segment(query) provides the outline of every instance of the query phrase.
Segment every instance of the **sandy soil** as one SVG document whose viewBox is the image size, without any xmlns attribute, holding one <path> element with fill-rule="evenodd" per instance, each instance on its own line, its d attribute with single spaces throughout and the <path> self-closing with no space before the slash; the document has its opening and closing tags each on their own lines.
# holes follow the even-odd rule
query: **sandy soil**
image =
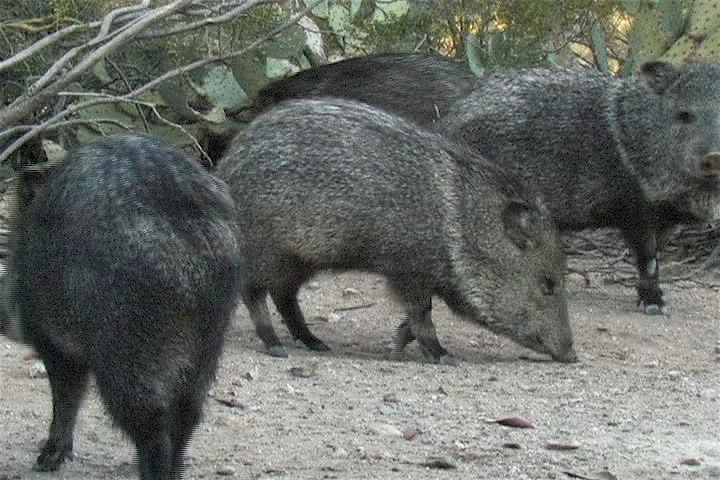
<svg viewBox="0 0 720 480">
<path fill-rule="evenodd" d="M 460 361 L 457 367 L 425 364 L 416 346 L 409 348 L 405 361 L 391 360 L 390 341 L 399 313 L 386 294 L 382 279 L 361 274 L 325 275 L 302 290 L 302 304 L 316 334 L 331 346 L 332 352 L 320 355 L 293 344 L 276 316 L 276 324 L 290 350 L 290 359 L 277 359 L 263 355 L 244 308 L 240 308 L 228 336 L 222 366 L 208 400 L 205 419 L 193 439 L 188 455 L 186 478 L 301 479 L 567 479 L 720 479 L 720 439 L 717 426 L 720 395 L 718 315 L 720 298 L 712 288 L 675 284 L 665 286 L 673 310 L 669 317 L 650 317 L 638 313 L 631 288 L 595 281 L 587 288 L 574 275 L 569 282 L 570 307 L 580 364 L 565 365 L 552 362 L 455 317 L 439 301 L 433 314 L 441 341 Z M 111 423 L 92 389 L 78 420 L 75 438 L 76 459 L 52 474 L 30 471 L 50 421 L 51 401 L 46 378 L 29 378 L 34 361 L 22 359 L 27 350 L 0 337 L 0 479 L 85 479 L 136 478 L 132 445 Z M 524 418 L 536 428 L 519 430 L 490 421 L 511 416 Z"/>
</svg>

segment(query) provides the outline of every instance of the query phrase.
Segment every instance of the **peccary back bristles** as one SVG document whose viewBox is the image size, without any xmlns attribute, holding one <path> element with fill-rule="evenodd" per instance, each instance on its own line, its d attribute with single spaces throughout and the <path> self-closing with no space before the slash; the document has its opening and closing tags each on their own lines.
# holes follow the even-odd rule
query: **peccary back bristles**
<svg viewBox="0 0 720 480">
<path fill-rule="evenodd" d="M 432 125 L 445 114 L 451 102 L 467 93 L 473 86 L 477 78 L 465 63 L 438 55 L 415 53 L 386 53 L 348 59 L 308 69 L 287 78 L 272 82 L 258 93 L 254 108 L 256 113 L 287 99 L 329 96 L 358 100 L 401 115 L 423 125 Z"/>
</svg>

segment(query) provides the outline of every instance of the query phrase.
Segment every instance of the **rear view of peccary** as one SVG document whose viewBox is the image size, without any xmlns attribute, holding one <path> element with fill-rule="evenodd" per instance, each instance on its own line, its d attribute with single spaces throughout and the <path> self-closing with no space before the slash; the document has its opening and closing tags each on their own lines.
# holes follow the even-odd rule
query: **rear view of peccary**
<svg viewBox="0 0 720 480">
<path fill-rule="evenodd" d="M 621 79 L 591 71 L 544 67 L 499 72 L 483 79 L 472 93 L 455 103 L 438 128 L 454 137 L 464 140 L 491 160 L 523 177 L 528 185 L 540 190 L 560 230 L 575 230 L 591 227 L 618 227 L 636 257 L 639 274 L 638 296 L 647 314 L 662 313 L 665 304 L 658 280 L 657 253 L 668 233 L 679 224 L 712 218 L 717 214 L 720 191 L 720 66 L 691 64 L 677 68 L 665 63 L 654 62 L 643 65 L 640 80 Z"/>
<path fill-rule="evenodd" d="M 99 392 L 115 423 L 136 443 L 141 479 L 180 479 L 183 454 L 201 414 L 202 405 L 220 355 L 223 334 L 236 305 L 239 264 L 238 244 L 231 226 L 232 204 L 226 186 L 174 147 L 146 136 L 126 135 L 99 140 L 69 154 L 66 161 L 45 173 L 33 167 L 19 174 L 12 222 L 12 250 L 3 292 L 4 310 L 10 318 L 11 335 L 33 347 L 47 368 L 53 398 L 53 418 L 48 438 L 34 468 L 40 471 L 56 470 L 72 452 L 74 424 L 90 372 L 94 373 Z"/>
<path fill-rule="evenodd" d="M 362 103 L 340 99 L 325 99 L 287 101 L 257 117 L 239 136 L 221 162 L 217 174 L 227 182 L 236 201 L 236 222 L 243 264 L 241 296 L 270 355 L 287 356 L 272 326 L 265 297 L 269 293 L 293 336 L 313 350 L 328 350 L 327 346 L 310 332 L 297 302 L 298 288 L 316 272 L 329 269 L 371 271 L 385 276 L 390 287 L 404 307 L 408 317 L 396 336 L 396 353 L 416 337 L 426 355 L 435 362 L 451 361 L 445 349 L 439 344 L 431 318 L 431 295 L 440 296 L 457 315 L 562 362 L 575 360 L 563 278 L 565 262 L 556 230 L 543 206 L 492 165 L 467 148 L 460 147 L 401 118 Z"/>
<path fill-rule="evenodd" d="M 348 59 L 302 71 L 290 77 L 273 82 L 258 93 L 255 104 L 255 111 L 259 112 L 286 99 L 328 96 L 358 100 L 403 116 L 425 126 L 432 125 L 444 114 L 451 103 L 471 89 L 477 78 L 465 63 L 438 55 L 415 53 L 388 53 Z"/>
</svg>

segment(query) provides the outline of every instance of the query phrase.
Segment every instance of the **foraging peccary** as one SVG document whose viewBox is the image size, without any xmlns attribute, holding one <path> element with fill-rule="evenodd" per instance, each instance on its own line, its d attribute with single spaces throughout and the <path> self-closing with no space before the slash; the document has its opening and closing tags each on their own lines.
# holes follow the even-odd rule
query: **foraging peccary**
<svg viewBox="0 0 720 480">
<path fill-rule="evenodd" d="M 465 63 L 438 55 L 415 53 L 385 53 L 343 60 L 302 71 L 290 77 L 276 81 L 263 88 L 257 95 L 254 107 L 256 114 L 279 102 L 293 98 L 328 96 L 358 100 L 404 116 L 422 125 L 428 126 L 433 124 L 442 116 L 453 101 L 471 90 L 477 78 Z"/>
<path fill-rule="evenodd" d="M 147 136 L 125 135 L 100 140 L 70 153 L 66 161 L 44 173 L 33 167 L 20 173 L 12 222 L 12 245 L 3 308 L 9 315 L 13 335 L 34 348 L 47 368 L 53 399 L 53 418 L 48 437 L 35 466 L 36 470 L 55 470 L 72 453 L 74 424 L 90 371 L 94 373 L 99 392 L 113 419 L 136 443 L 141 479 L 178 479 L 181 475 L 183 453 L 200 416 L 204 398 L 217 366 L 224 331 L 235 308 L 238 289 L 239 251 L 232 227 L 232 201 L 225 186 L 179 150 Z"/>
<path fill-rule="evenodd" d="M 653 62 L 642 66 L 641 80 L 622 79 L 592 71 L 544 67 L 499 72 L 483 79 L 472 93 L 456 102 L 438 126 L 442 131 L 467 142 L 496 163 L 517 173 L 542 193 L 554 219 L 562 230 L 575 230 L 590 227 L 618 227 L 636 257 L 639 274 L 638 290 L 639 300 L 647 314 L 661 313 L 665 304 L 658 283 L 657 252 L 668 232 L 679 224 L 715 217 L 720 198 L 720 66 L 692 64 L 677 68 L 665 63 Z"/>
<path fill-rule="evenodd" d="M 236 202 L 236 223 L 243 262 L 241 296 L 270 355 L 287 356 L 272 326 L 265 297 L 269 293 L 293 336 L 313 350 L 327 350 L 327 346 L 309 331 L 296 299 L 301 284 L 318 271 L 329 269 L 355 269 L 383 274 L 409 316 L 396 337 L 397 354 L 416 336 L 425 354 L 436 362 L 450 361 L 446 351 L 438 342 L 430 315 L 432 295 L 438 295 L 456 313 L 496 333 L 506 335 L 518 343 L 562 361 L 575 360 L 563 278 L 565 263 L 557 232 L 542 204 L 470 149 L 456 145 L 401 118 L 362 103 L 334 98 L 286 101 L 258 117 L 237 138 L 221 162 L 217 174 L 226 181 Z"/>
</svg>

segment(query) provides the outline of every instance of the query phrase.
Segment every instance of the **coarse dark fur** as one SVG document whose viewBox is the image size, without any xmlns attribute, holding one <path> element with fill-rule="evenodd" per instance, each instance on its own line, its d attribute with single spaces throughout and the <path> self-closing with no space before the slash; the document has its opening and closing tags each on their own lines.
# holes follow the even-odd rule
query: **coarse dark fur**
<svg viewBox="0 0 720 480">
<path fill-rule="evenodd" d="M 540 202 L 480 156 L 406 120 L 366 104 L 335 98 L 287 101 L 257 117 L 239 136 L 221 162 L 217 174 L 226 181 L 236 202 L 237 231 L 243 259 L 242 296 L 261 339 L 271 355 L 286 356 L 271 324 L 265 297 L 269 293 L 293 336 L 303 341 L 311 349 L 324 350 L 328 347 L 309 331 L 297 302 L 298 288 L 316 272 L 329 269 L 370 271 L 384 275 L 409 316 L 396 337 L 397 352 L 415 337 L 432 361 L 447 361 L 447 351 L 439 344 L 430 316 L 432 295 L 440 296 L 455 313 L 523 345 L 563 361 L 575 360 L 563 281 L 565 262 L 556 230 Z"/>
<path fill-rule="evenodd" d="M 438 55 L 415 53 L 385 53 L 349 59 L 304 70 L 290 77 L 275 81 L 262 89 L 257 96 L 254 109 L 256 114 L 286 99 L 327 96 L 354 99 L 406 117 L 422 125 L 431 126 L 442 116 L 453 101 L 471 90 L 477 78 L 465 63 Z"/>
<path fill-rule="evenodd" d="M 158 140 L 141 135 L 121 135 L 90 143 L 69 154 L 66 161 L 44 173 L 33 167 L 21 173 L 16 191 L 12 223 L 12 251 L 6 283 L 5 308 L 9 310 L 15 336 L 35 349 L 47 368 L 53 399 L 53 418 L 49 435 L 35 466 L 37 470 L 55 470 L 72 453 L 74 424 L 90 372 L 94 373 L 99 392 L 114 422 L 136 443 L 141 479 L 180 479 L 184 450 L 200 417 L 204 398 L 215 371 L 222 345 L 224 331 L 235 308 L 238 288 L 238 247 L 231 226 L 232 202 L 223 183 L 210 175 L 181 151 Z"/>
<path fill-rule="evenodd" d="M 564 231 L 595 227 L 618 227 L 636 257 L 639 274 L 638 295 L 647 313 L 661 313 L 665 303 L 658 283 L 657 252 L 668 235 L 678 224 L 713 218 L 717 214 L 720 191 L 720 66 L 692 64 L 678 68 L 657 62 L 644 65 L 640 80 L 624 79 L 587 70 L 546 67 L 502 71 L 484 78 L 473 92 L 456 102 L 438 126 L 441 131 L 466 142 L 500 166 L 518 174 L 528 185 L 542 193 L 556 223 Z"/>
</svg>

